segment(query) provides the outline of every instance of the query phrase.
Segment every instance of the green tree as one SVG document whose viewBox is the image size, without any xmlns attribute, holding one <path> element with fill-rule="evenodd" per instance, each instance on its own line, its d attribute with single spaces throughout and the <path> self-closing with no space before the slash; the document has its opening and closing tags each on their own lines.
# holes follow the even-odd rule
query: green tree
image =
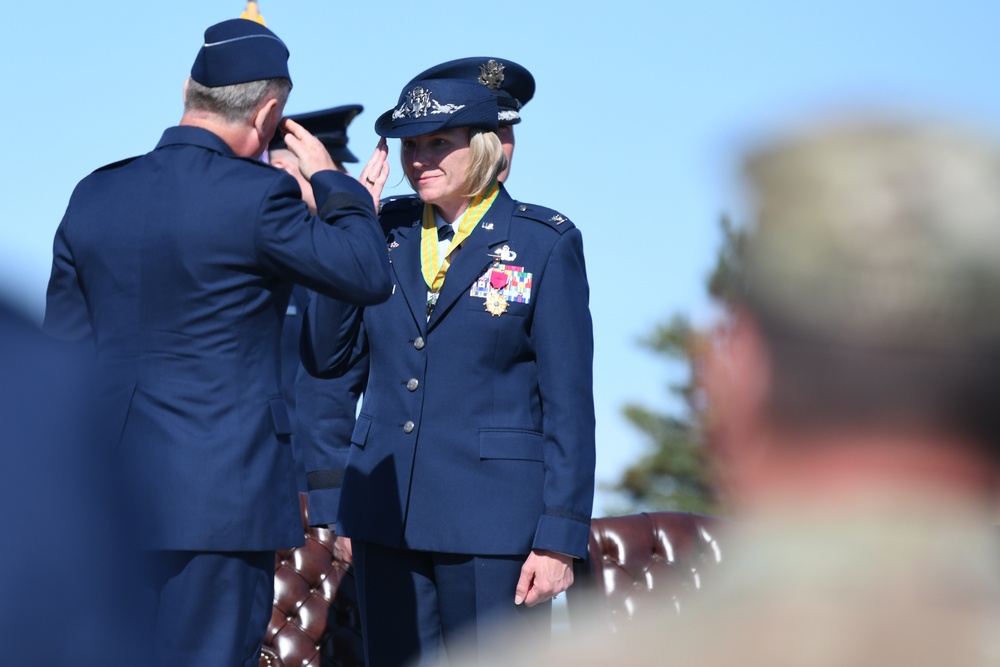
<svg viewBox="0 0 1000 667">
<path fill-rule="evenodd" d="M 639 344 L 671 363 L 682 363 L 685 373 L 683 382 L 668 385 L 667 392 L 681 406 L 674 414 L 641 404 L 626 404 L 622 411 L 630 423 L 642 433 L 649 444 L 648 451 L 624 471 L 612 489 L 624 494 L 631 506 L 624 511 L 666 509 L 712 514 L 718 512 L 718 495 L 713 485 L 704 439 L 703 419 L 705 407 L 694 381 L 698 350 L 705 333 L 695 327 L 687 315 L 675 314 L 664 323 L 656 325 L 653 331 L 640 339 Z M 722 237 L 716 263 L 706 285 L 710 297 L 721 306 L 731 301 L 741 288 L 741 261 L 745 232 L 735 227 L 724 215 L 720 221 Z"/>
</svg>

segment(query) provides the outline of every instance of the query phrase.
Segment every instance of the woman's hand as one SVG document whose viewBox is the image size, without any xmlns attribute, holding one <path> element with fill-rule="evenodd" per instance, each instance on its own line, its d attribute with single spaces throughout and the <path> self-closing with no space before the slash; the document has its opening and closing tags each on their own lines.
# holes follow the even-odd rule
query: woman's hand
<svg viewBox="0 0 1000 667">
<path fill-rule="evenodd" d="M 390 169 L 387 159 L 388 152 L 387 141 L 383 136 L 377 145 L 375 150 L 358 179 L 361 184 L 366 187 L 372 196 L 376 212 L 379 210 L 381 194 L 388 177 Z"/>
<path fill-rule="evenodd" d="M 554 598 L 573 584 L 572 556 L 547 550 L 532 550 L 521 569 L 521 574 L 515 590 L 515 604 L 524 604 L 530 607 Z"/>
</svg>

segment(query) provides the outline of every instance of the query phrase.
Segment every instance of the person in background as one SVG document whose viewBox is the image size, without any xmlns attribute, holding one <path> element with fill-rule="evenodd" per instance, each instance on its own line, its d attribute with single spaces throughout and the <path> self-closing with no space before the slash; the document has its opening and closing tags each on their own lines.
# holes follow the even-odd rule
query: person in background
<svg viewBox="0 0 1000 667">
<path fill-rule="evenodd" d="M 324 443 L 341 447 L 346 464 L 339 487 L 338 532 L 352 540 L 367 664 L 374 667 L 435 660 L 461 636 L 485 636 L 495 624 L 509 623 L 547 635 L 553 598 L 572 584 L 572 560 L 586 555 L 594 487 L 593 340 L 581 233 L 569 219 L 554 210 L 513 200 L 496 178 L 508 164 L 498 137 L 498 96 L 479 82 L 456 79 L 430 79 L 406 85 L 395 107 L 378 117 L 376 133 L 401 140 L 400 161 L 416 196 L 383 203 L 380 213 L 396 286 L 385 305 L 356 309 L 332 299 L 316 298 L 310 305 L 303 337 L 303 365 L 309 373 L 338 375 L 357 361 L 358 340 L 368 367 L 368 385 L 350 443 Z M 387 147 L 384 138 L 360 176 L 376 195 L 388 177 Z"/>
<path fill-rule="evenodd" d="M 368 363 L 362 354 L 357 354 L 352 368 L 339 378 L 317 379 L 304 372 L 299 373 L 297 392 L 303 402 L 297 415 L 294 438 L 307 458 L 310 522 L 317 525 L 334 527 L 348 444 L 354 428 L 358 402 L 368 381 Z M 515 144 L 514 126 L 522 121 L 521 110 L 534 96 L 535 80 L 529 71 L 518 63 L 498 57 L 483 56 L 457 59 L 436 65 L 418 74 L 406 85 L 411 88 L 415 81 L 440 78 L 464 80 L 482 85 L 498 99 L 498 134 L 507 160 L 507 166 L 497 176 L 498 182 L 505 183 L 510 172 Z M 349 562 L 351 558 L 350 538 L 338 536 L 335 541 L 336 553 Z M 384 203 L 391 203 L 395 198 L 389 198 Z"/>
<path fill-rule="evenodd" d="M 282 392 L 286 399 L 293 428 L 292 447 L 298 467 L 299 490 L 304 493 L 307 489 L 305 468 L 303 462 L 304 449 L 301 444 L 301 431 L 298 427 L 297 401 L 295 383 L 301 365 L 299 360 L 301 323 L 309 300 L 309 291 L 301 285 L 295 285 L 292 290 L 281 334 L 281 362 Z M 320 140 L 333 161 L 335 170 L 347 174 L 346 164 L 360 162 L 348 147 L 347 127 L 364 109 L 358 103 L 310 112 L 287 116 Z M 298 182 L 303 199 L 312 213 L 317 214 L 315 199 L 309 181 L 302 175 L 297 157 L 288 149 L 283 136 L 279 132 L 270 142 L 267 152 L 267 162 L 287 172 Z M 319 402 L 327 406 L 331 416 L 349 412 L 352 424 L 359 394 L 338 392 L 335 384 L 317 381 L 306 393 L 305 400 L 311 403 Z"/>
<path fill-rule="evenodd" d="M 338 173 L 323 144 L 297 124 L 280 118 L 291 86 L 285 43 L 256 21 L 236 19 L 209 26 L 184 88 L 184 112 L 179 126 L 167 129 L 154 151 L 101 169 L 79 182 L 56 233 L 43 328 L 58 338 L 90 341 L 96 353 L 103 383 L 92 392 L 107 401 L 105 427 L 114 432 L 116 456 L 126 478 L 140 547 L 147 551 L 150 566 L 143 594 L 155 619 L 153 651 L 157 665 L 255 665 L 272 608 L 274 550 L 302 544 L 302 534 L 293 458 L 289 445 L 291 426 L 280 386 L 280 331 L 293 283 L 357 304 L 375 304 L 387 298 L 391 289 L 382 232 L 378 229 L 371 194 L 348 176 Z M 278 126 L 312 188 L 321 215 L 310 213 L 292 176 L 259 160 Z"/>
</svg>

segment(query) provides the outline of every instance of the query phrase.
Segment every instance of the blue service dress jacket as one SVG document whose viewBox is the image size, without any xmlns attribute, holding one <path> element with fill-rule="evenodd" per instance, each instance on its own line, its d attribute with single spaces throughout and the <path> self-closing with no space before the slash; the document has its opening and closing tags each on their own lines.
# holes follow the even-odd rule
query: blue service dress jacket
<svg viewBox="0 0 1000 667">
<path fill-rule="evenodd" d="M 102 395 L 106 400 L 106 423 L 139 515 L 138 536 L 144 548 L 207 551 L 271 550 L 301 543 L 302 537 L 290 437 L 291 427 L 280 385 L 280 340 L 283 321 L 293 284 L 361 305 L 384 301 L 391 288 L 383 241 L 368 191 L 345 175 L 325 170 L 312 177 L 320 216 L 310 214 L 292 177 L 260 161 L 236 156 L 220 137 L 202 128 L 181 126 L 167 129 L 154 151 L 97 171 L 78 183 L 56 233 L 44 328 L 59 338 L 92 340 L 103 375 Z"/>
<path fill-rule="evenodd" d="M 427 288 L 420 269 L 421 203 L 414 197 L 384 203 L 381 214 L 394 284 L 392 296 L 384 304 L 358 309 L 324 297 L 313 298 L 305 322 L 303 364 L 312 375 L 357 374 L 357 363 L 367 364 L 367 388 L 349 443 L 322 441 L 323 453 L 307 456 L 307 466 L 324 460 L 329 481 L 342 477 L 341 487 L 310 493 L 310 503 L 337 507 L 339 534 L 396 548 L 483 555 L 518 555 L 542 548 L 582 558 L 586 553 L 594 492 L 595 434 L 592 373 L 593 337 L 581 233 L 570 221 L 551 209 L 514 201 L 502 187 L 496 201 L 454 256 L 438 300 L 428 319 Z M 488 285 L 505 285 L 506 308 L 498 315 L 486 309 Z"/>
</svg>

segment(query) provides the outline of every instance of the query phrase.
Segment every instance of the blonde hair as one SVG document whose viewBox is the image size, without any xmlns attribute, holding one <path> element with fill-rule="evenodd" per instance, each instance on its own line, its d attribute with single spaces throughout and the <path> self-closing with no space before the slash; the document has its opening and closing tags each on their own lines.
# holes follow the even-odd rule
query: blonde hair
<svg viewBox="0 0 1000 667">
<path fill-rule="evenodd" d="M 508 161 L 506 155 L 503 151 L 501 142 L 497 134 L 493 131 L 481 128 L 470 128 L 469 146 L 470 150 L 469 163 L 465 180 L 465 184 L 468 197 L 473 198 L 485 192 L 489 186 L 508 165 Z"/>
</svg>

